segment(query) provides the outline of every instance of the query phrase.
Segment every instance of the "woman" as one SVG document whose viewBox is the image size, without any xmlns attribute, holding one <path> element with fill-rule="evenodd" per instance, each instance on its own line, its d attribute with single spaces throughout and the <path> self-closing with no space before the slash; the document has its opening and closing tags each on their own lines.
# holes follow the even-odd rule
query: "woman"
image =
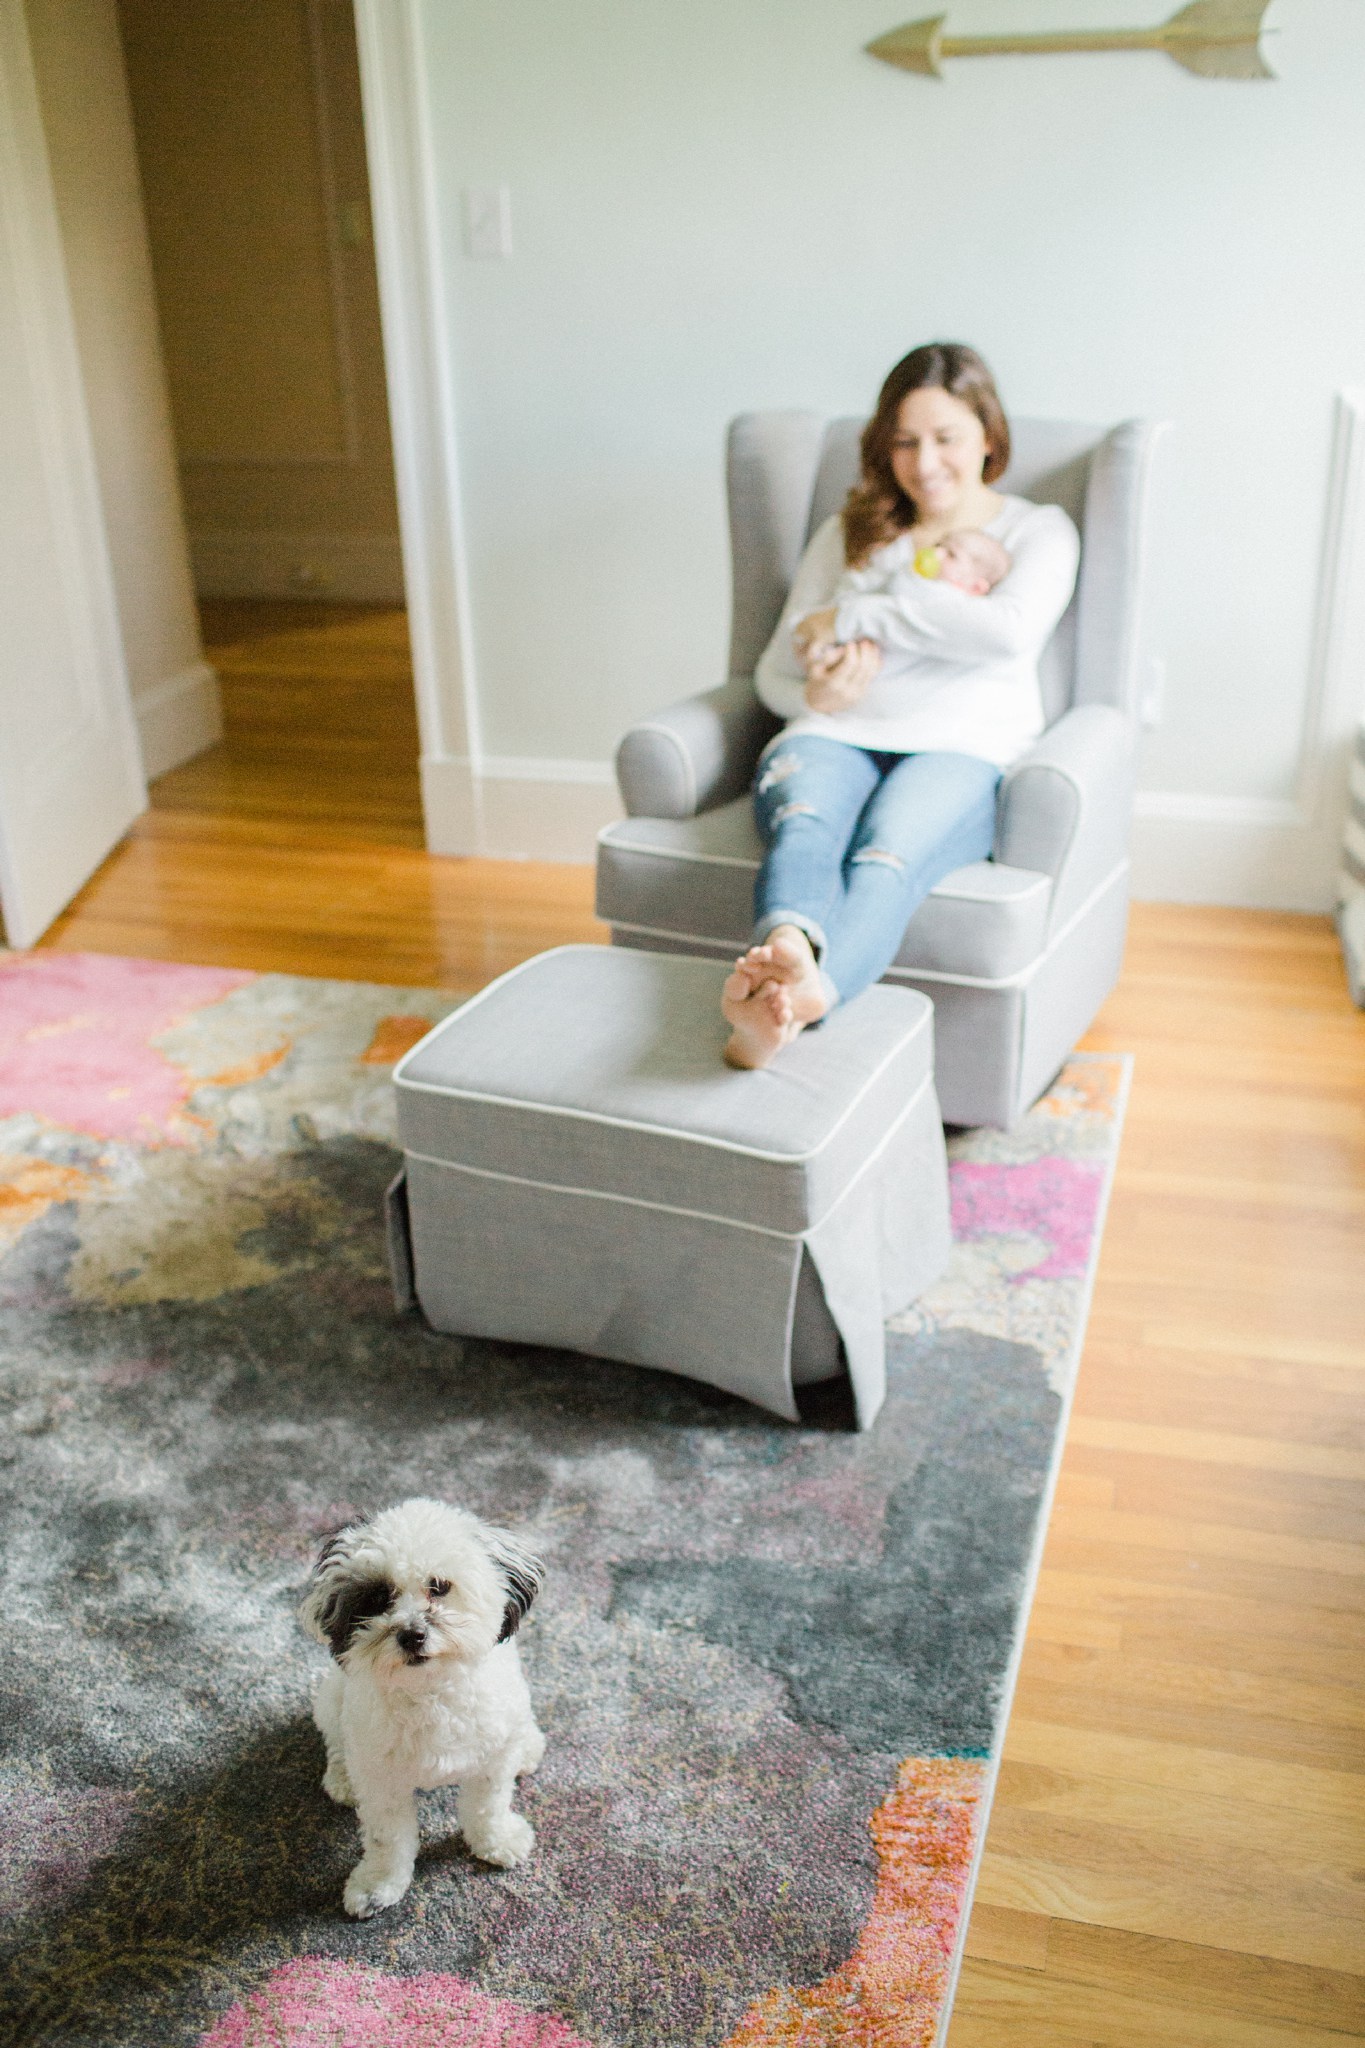
<svg viewBox="0 0 1365 2048">
<path fill-rule="evenodd" d="M 759 695 L 788 723 L 761 756 L 754 787 L 755 812 L 768 849 L 756 884 L 755 940 L 724 985 L 722 1010 L 733 1031 L 725 1056 L 736 1067 L 761 1067 L 805 1028 L 880 978 L 895 957 L 911 913 L 945 873 L 991 853 L 999 775 L 1044 729 L 1036 662 L 1072 594 L 1079 555 L 1077 530 L 1064 512 L 992 489 L 1009 462 L 1009 428 L 990 372 L 981 357 L 962 344 L 936 343 L 916 349 L 891 370 L 861 442 L 862 475 L 840 514 L 821 525 L 804 554 L 781 619 L 755 673 Z M 1010 571 L 987 595 L 971 595 L 942 581 L 903 576 L 894 594 L 860 593 L 832 602 L 846 568 L 876 568 L 969 528 L 987 531 L 1009 551 Z"/>
</svg>

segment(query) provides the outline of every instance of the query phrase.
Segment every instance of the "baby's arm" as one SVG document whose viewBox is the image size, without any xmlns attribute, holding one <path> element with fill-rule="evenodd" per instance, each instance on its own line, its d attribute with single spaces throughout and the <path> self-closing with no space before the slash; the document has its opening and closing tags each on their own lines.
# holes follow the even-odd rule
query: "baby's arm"
<svg viewBox="0 0 1365 2048">
<path fill-rule="evenodd" d="M 891 594 L 902 572 L 869 565 L 854 569 L 845 567 L 826 606 L 797 620 L 792 630 L 793 646 L 801 657 L 816 642 L 836 640 L 835 621 L 839 606 L 847 601 L 871 595 Z"/>
</svg>

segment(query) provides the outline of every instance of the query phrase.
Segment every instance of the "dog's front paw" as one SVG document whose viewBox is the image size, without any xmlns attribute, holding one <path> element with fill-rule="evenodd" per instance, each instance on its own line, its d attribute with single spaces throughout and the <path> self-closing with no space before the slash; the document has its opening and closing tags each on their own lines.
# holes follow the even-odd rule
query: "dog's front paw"
<svg viewBox="0 0 1365 2048">
<path fill-rule="evenodd" d="M 400 1901 L 410 1887 L 410 1873 L 393 1872 L 369 1866 L 363 1858 L 350 1875 L 343 1893 L 343 1905 L 348 1914 L 356 1918 L 368 1918 Z"/>
<path fill-rule="evenodd" d="M 322 1789 L 331 1800 L 342 1806 L 355 1807 L 356 1797 L 344 1763 L 339 1760 L 330 1760 L 322 1781 Z"/>
<path fill-rule="evenodd" d="M 505 1868 L 511 1868 L 525 1861 L 534 1846 L 535 1832 L 530 1822 L 518 1815 L 509 1813 L 496 1822 L 477 1827 L 472 1833 L 466 1828 L 466 1839 L 473 1854 L 481 1860 Z"/>
</svg>

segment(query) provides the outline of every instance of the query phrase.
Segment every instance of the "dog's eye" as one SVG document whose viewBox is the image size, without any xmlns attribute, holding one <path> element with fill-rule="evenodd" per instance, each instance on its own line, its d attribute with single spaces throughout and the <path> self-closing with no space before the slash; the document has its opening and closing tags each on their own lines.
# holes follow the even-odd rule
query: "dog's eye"
<svg viewBox="0 0 1365 2048">
<path fill-rule="evenodd" d="M 430 1597 L 439 1599 L 448 1595 L 451 1589 L 451 1584 L 449 1580 L 433 1578 L 428 1584 L 428 1593 Z"/>
</svg>

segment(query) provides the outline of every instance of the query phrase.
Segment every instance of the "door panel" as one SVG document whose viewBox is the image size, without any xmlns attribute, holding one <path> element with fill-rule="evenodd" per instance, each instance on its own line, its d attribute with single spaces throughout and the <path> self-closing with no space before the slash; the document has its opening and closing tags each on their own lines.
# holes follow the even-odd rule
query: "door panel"
<svg viewBox="0 0 1365 2048">
<path fill-rule="evenodd" d="M 0 900 L 9 944 L 33 944 L 146 804 L 145 790 L 130 703 L 89 429 L 21 0 L 0 0 L 0 578 Z"/>
</svg>

